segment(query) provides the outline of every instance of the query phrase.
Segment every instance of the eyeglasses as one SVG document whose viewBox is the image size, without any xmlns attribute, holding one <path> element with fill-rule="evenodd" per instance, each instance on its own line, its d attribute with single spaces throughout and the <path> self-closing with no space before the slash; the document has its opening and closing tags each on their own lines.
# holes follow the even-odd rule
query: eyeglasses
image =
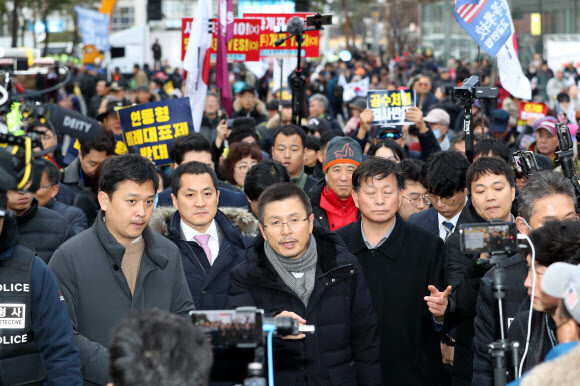
<svg viewBox="0 0 580 386">
<path fill-rule="evenodd" d="M 251 167 L 255 166 L 255 164 L 250 165 L 244 164 L 243 164 L 236 167 L 240 172 L 244 173 L 248 172 Z"/>
<path fill-rule="evenodd" d="M 455 198 L 450 197 L 442 198 L 438 196 L 430 194 L 425 194 L 424 197 L 426 203 L 433 205 L 437 205 L 439 201 L 445 206 L 449 206 L 453 205 L 459 196 L 458 194 Z"/>
<path fill-rule="evenodd" d="M 402 133 L 396 132 L 383 132 L 379 134 L 378 138 L 382 140 L 383 139 L 392 139 L 394 140 L 399 139 L 402 137 Z"/>
<path fill-rule="evenodd" d="M 411 205 L 415 207 L 419 204 L 422 199 L 426 205 L 430 205 L 430 202 L 423 196 L 416 196 L 418 195 L 413 196 L 410 198 L 403 195 L 403 198 L 408 199 L 406 200 L 410 201 Z"/>
<path fill-rule="evenodd" d="M 268 224 L 263 224 L 264 227 L 270 228 L 274 230 L 279 230 L 280 232 L 283 228 L 284 224 L 286 224 L 287 225 L 289 229 L 293 230 L 295 229 L 305 221 L 306 221 L 310 218 L 306 217 L 308 218 L 300 219 L 296 218 L 292 218 L 285 222 L 283 222 L 279 220 L 272 220 L 267 223 Z"/>
</svg>

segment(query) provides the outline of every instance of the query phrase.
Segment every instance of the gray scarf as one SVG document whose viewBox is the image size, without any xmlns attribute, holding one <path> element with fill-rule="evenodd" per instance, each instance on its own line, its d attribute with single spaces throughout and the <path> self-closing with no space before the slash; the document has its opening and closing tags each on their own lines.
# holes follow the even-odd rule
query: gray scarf
<svg viewBox="0 0 580 386">
<path fill-rule="evenodd" d="M 265 242 L 264 247 L 265 253 L 268 259 L 271 263 L 276 271 L 282 279 L 302 301 L 306 307 L 314 287 L 317 257 L 316 241 L 311 234 L 308 247 L 303 256 L 294 259 L 283 257 L 277 253 Z M 292 273 L 299 273 L 303 274 L 301 277 L 297 278 Z"/>
</svg>

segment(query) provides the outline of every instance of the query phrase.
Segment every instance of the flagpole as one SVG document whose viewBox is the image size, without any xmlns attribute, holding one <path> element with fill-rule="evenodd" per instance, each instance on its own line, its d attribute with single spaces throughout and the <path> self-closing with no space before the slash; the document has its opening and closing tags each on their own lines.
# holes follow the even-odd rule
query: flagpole
<svg viewBox="0 0 580 386">
<path fill-rule="evenodd" d="M 477 46 L 478 52 L 478 62 L 479 72 L 480 84 L 481 86 L 481 81 L 483 81 L 482 71 L 481 56 L 481 48 L 478 44 Z M 480 115 L 482 130 L 484 140 L 486 138 L 486 134 L 484 130 L 483 129 L 484 110 L 483 106 L 483 102 L 482 101 L 480 111 Z M 491 126 L 491 121 L 490 124 Z"/>
</svg>

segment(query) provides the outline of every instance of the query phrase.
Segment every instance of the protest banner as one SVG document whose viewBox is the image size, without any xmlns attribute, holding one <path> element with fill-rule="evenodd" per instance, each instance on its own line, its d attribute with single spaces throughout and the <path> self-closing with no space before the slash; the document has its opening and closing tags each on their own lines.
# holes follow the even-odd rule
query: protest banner
<svg viewBox="0 0 580 386">
<path fill-rule="evenodd" d="M 192 116 L 189 99 L 187 98 L 173 99 L 127 107 L 119 110 L 118 113 L 126 144 L 130 153 L 135 153 L 151 159 L 158 166 L 166 165 L 172 163 L 169 153 L 170 145 L 176 137 L 188 135 L 193 129 Z"/>
<path fill-rule="evenodd" d="M 272 56 L 287 57 L 297 56 L 297 45 L 294 38 L 288 40 L 277 48 L 274 43 L 278 40 L 287 37 L 288 33 L 282 32 L 278 33 L 274 30 L 279 27 L 285 27 L 289 19 L 296 16 L 306 20 L 306 16 L 314 15 L 314 13 L 299 12 L 297 13 L 284 14 L 250 13 L 245 13 L 243 18 L 251 18 L 260 20 L 260 57 L 268 57 Z M 313 58 L 318 58 L 320 55 L 320 31 L 309 31 L 304 33 L 304 41 L 302 44 L 302 57 Z"/>
<path fill-rule="evenodd" d="M 486 52 L 491 56 L 495 57 L 500 49 L 502 48 L 513 32 L 509 7 L 505 0 L 455 0 L 455 18 L 458 23 L 471 38 Z"/>
<path fill-rule="evenodd" d="M 395 90 L 391 91 L 383 90 L 377 90 L 369 91 L 367 95 L 367 105 L 372 111 L 374 115 L 374 119 L 373 124 L 382 126 L 403 125 L 411 125 L 415 123 L 405 121 L 405 112 L 411 107 L 416 105 L 416 95 L 414 90 L 405 89 L 407 90 Z"/>
<path fill-rule="evenodd" d="M 529 103 L 521 102 L 520 113 L 519 120 L 526 121 L 531 118 L 539 119 L 544 118 L 547 114 L 547 105 L 540 103 Z"/>
<path fill-rule="evenodd" d="M 75 9 L 78 19 L 78 24 L 82 43 L 86 45 L 94 45 L 97 50 L 102 52 L 109 51 L 110 47 L 109 38 L 109 17 L 107 14 L 90 9 L 78 6 L 73 9 Z"/>
<path fill-rule="evenodd" d="M 256 19 L 238 18 L 234 18 L 234 37 L 228 43 L 227 54 L 227 59 L 237 62 L 255 61 L 259 61 L 260 55 L 260 21 Z M 181 36 L 182 38 L 182 60 L 184 59 L 190 35 L 193 18 L 182 18 Z M 217 31 L 213 27 L 212 39 L 212 43 L 210 51 L 212 61 L 215 61 L 217 54 Z M 216 20 L 214 17 L 211 24 L 216 25 Z"/>
</svg>

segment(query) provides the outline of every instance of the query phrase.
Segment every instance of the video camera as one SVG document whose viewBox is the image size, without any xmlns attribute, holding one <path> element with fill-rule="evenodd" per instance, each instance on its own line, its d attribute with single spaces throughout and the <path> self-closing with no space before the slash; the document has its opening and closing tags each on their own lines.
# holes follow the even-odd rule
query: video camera
<svg viewBox="0 0 580 386">
<path fill-rule="evenodd" d="M 30 180 L 31 184 L 27 189 L 35 192 L 39 186 L 43 167 L 44 155 L 56 149 L 45 149 L 39 152 L 34 152 L 33 148 L 42 148 L 41 135 L 34 130 L 38 126 L 46 126 L 55 132 L 84 140 L 93 140 L 100 132 L 101 128 L 99 123 L 95 120 L 73 111 L 52 104 L 42 105 L 32 100 L 48 92 L 56 91 L 71 80 L 71 76 L 66 66 L 55 64 L 62 69 L 66 75 L 64 80 L 53 86 L 43 90 L 35 91 L 28 91 L 23 94 L 17 92 L 15 75 L 20 69 L 22 61 L 20 58 L 12 58 L 0 57 L 0 116 L 8 115 L 13 117 L 10 122 L 0 118 L 0 217 L 5 217 L 7 205 L 6 190 L 23 190 Z M 56 66 L 51 61 L 50 66 Z"/>
<path fill-rule="evenodd" d="M 559 142 L 560 150 L 556 152 L 556 163 L 562 167 L 562 172 L 565 177 L 569 178 L 574 186 L 578 205 L 580 205 L 580 184 L 574 165 L 574 156 L 572 136 L 567 125 L 558 122 L 556 125 L 557 134 Z"/>
<path fill-rule="evenodd" d="M 517 228 L 515 222 L 488 222 L 490 223 L 466 224 L 459 225 L 460 245 L 460 250 L 465 253 L 469 253 L 473 254 L 478 253 L 502 254 L 516 252 L 518 248 Z"/>
<path fill-rule="evenodd" d="M 453 103 L 463 107 L 472 105 L 476 99 L 485 99 L 490 100 L 497 99 L 499 95 L 499 89 L 496 87 L 485 87 L 477 86 L 479 83 L 479 76 L 474 75 L 469 78 L 464 80 L 462 86 L 453 88 L 451 95 Z"/>
<path fill-rule="evenodd" d="M 266 318 L 263 310 L 255 307 L 240 307 L 234 310 L 223 310 L 191 311 L 190 316 L 193 324 L 210 336 L 213 348 L 230 349 L 234 348 L 247 349 L 254 349 L 254 361 L 248 364 L 248 376 L 243 385 L 266 385 L 264 375 L 265 349 L 268 349 L 268 358 L 269 377 L 273 377 L 272 341 L 272 337 L 281 337 L 289 335 L 312 334 L 316 331 L 313 325 L 299 325 L 297 321 L 290 317 Z"/>
<path fill-rule="evenodd" d="M 523 178 L 525 179 L 533 174 L 533 173 L 538 171 L 539 169 L 534 153 L 530 151 L 525 151 L 519 150 L 513 153 L 513 159 L 512 166 L 515 175 L 517 179 Z"/>
</svg>

